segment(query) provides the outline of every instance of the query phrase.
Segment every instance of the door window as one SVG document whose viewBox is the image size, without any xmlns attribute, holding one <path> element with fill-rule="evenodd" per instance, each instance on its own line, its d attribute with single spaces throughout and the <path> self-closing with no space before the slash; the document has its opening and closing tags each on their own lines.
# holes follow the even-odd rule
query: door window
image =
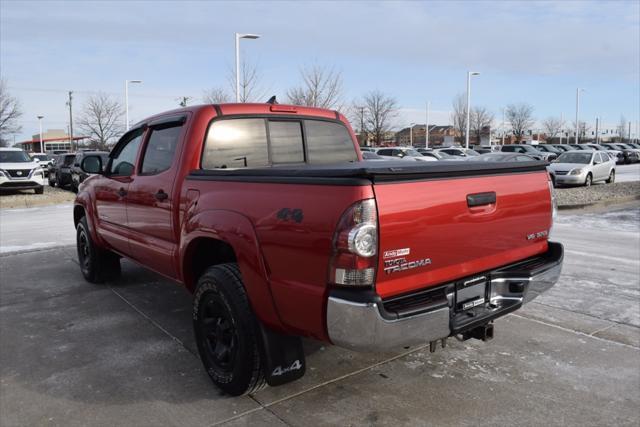
<svg viewBox="0 0 640 427">
<path fill-rule="evenodd" d="M 123 140 L 114 150 L 110 167 L 109 174 L 113 176 L 131 176 L 134 172 L 136 156 L 137 156 L 138 149 L 142 140 L 143 130 L 141 129 L 138 131 L 126 136 L 127 139 Z"/>
<path fill-rule="evenodd" d="M 176 148 L 178 143 L 182 127 L 173 125 L 169 127 L 160 127 L 152 129 L 142 160 L 141 173 L 144 175 L 153 175 L 168 170 L 172 165 Z"/>
</svg>

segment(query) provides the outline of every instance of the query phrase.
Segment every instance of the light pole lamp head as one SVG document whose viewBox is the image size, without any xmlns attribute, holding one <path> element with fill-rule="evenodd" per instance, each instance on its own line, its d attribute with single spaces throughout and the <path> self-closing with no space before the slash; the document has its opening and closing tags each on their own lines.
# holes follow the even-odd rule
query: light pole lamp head
<svg viewBox="0 0 640 427">
<path fill-rule="evenodd" d="M 128 83 L 143 83 L 143 81 L 141 80 L 127 80 Z"/>
<path fill-rule="evenodd" d="M 481 75 L 480 74 L 480 72 L 470 71 L 467 73 L 471 76 Z"/>
<path fill-rule="evenodd" d="M 257 39 L 261 37 L 261 36 L 257 34 L 243 33 L 236 33 L 236 35 L 238 38 L 245 39 Z"/>
<path fill-rule="evenodd" d="M 40 115 L 39 115 L 36 117 L 40 120 L 44 118 L 44 116 Z"/>
</svg>

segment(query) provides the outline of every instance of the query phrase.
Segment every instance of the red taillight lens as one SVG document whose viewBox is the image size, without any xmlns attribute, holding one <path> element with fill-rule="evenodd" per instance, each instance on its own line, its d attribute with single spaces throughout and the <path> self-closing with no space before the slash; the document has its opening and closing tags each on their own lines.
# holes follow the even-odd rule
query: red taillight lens
<svg viewBox="0 0 640 427">
<path fill-rule="evenodd" d="M 329 280 L 332 284 L 344 286 L 365 286 L 370 287 L 374 284 L 377 261 L 378 243 L 377 211 L 374 198 L 360 201 L 349 207 L 341 217 L 334 235 L 333 244 L 333 252 L 329 268 Z"/>
</svg>

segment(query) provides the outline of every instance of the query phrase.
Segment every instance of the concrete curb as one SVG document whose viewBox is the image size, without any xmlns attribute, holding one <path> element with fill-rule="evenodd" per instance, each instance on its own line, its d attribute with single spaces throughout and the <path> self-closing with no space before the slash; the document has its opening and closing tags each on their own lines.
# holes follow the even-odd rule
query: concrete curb
<svg viewBox="0 0 640 427">
<path fill-rule="evenodd" d="M 577 210 L 595 207 L 604 207 L 613 205 L 622 204 L 638 200 L 640 200 L 640 195 L 635 195 L 633 196 L 629 196 L 607 200 L 603 200 L 595 202 L 581 204 L 567 205 L 559 205 L 557 210 Z"/>
</svg>

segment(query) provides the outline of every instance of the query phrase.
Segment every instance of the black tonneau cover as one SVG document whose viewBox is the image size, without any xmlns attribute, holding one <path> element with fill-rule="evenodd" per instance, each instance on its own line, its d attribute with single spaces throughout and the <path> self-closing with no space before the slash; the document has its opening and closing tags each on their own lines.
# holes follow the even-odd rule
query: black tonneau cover
<svg viewBox="0 0 640 427">
<path fill-rule="evenodd" d="M 496 175 L 531 172 L 545 170 L 548 163 L 544 161 L 512 162 L 439 161 L 435 162 L 415 162 L 408 165 L 406 161 L 361 161 L 326 165 L 294 165 L 257 168 L 221 169 L 209 170 L 193 170 L 187 178 L 197 180 L 268 182 L 351 185 L 360 185 L 381 182 L 389 182 L 490 175 Z"/>
</svg>

